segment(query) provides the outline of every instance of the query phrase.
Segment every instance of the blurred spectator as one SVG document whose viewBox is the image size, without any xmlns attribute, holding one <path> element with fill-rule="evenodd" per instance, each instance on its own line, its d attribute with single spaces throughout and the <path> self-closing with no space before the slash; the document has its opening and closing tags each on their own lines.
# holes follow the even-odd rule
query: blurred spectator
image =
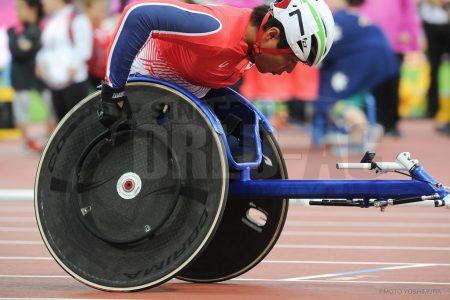
<svg viewBox="0 0 450 300">
<path fill-rule="evenodd" d="M 0 71 L 3 73 L 4 70 L 10 62 L 11 56 L 8 48 L 8 44 L 7 29 L 2 27 L 0 27 Z"/>
<path fill-rule="evenodd" d="M 29 115 L 32 99 L 32 91 L 36 89 L 42 90 L 43 86 L 35 75 L 35 61 L 36 55 L 41 45 L 40 41 L 41 33 L 39 27 L 39 22 L 43 16 L 42 3 L 38 0 L 16 0 L 16 9 L 19 22 L 16 26 L 9 28 L 8 33 L 9 43 L 9 47 L 12 57 L 12 63 L 11 80 L 12 86 L 15 90 L 13 105 L 14 118 L 17 127 L 21 132 L 27 148 L 32 151 L 40 151 L 41 147 L 36 141 L 31 138 L 28 128 Z M 54 119 L 52 106 L 47 93 L 43 93 L 43 99 L 49 112 L 48 135 L 54 127 Z"/>
<path fill-rule="evenodd" d="M 439 109 L 439 97 L 438 74 L 439 68 L 441 64 L 444 53 L 450 54 L 450 0 L 420 0 L 420 11 L 427 40 L 427 53 L 431 68 L 431 77 L 430 86 L 428 92 L 428 116 L 434 119 Z M 448 124 L 439 130 L 450 134 L 450 124 Z"/>
<path fill-rule="evenodd" d="M 342 151 L 342 147 L 347 147 L 347 154 L 349 149 L 353 153 L 362 153 L 372 149 L 368 149 L 373 146 L 368 144 L 369 142 L 368 132 L 372 130 L 370 139 L 375 139 L 379 138 L 382 132 L 378 132 L 376 127 L 371 128 L 366 112 L 367 108 L 367 93 L 362 92 L 353 96 L 347 97 L 346 99 L 337 101 L 333 106 L 330 115 L 337 127 L 347 134 L 342 140 L 342 136 L 336 135 L 334 137 L 341 137 L 341 140 L 338 139 L 334 141 L 335 144 L 333 150 L 338 154 Z M 344 145 L 341 145 L 342 141 Z"/>
<path fill-rule="evenodd" d="M 9 75 L 8 70 L 11 57 L 9 52 L 8 45 L 7 29 L 17 23 L 16 13 L 15 15 L 14 1 L 9 0 L 7 1 L 0 1 L 0 71 L 4 86 L 9 86 Z"/>
<path fill-rule="evenodd" d="M 392 48 L 398 59 L 400 64 L 403 64 L 404 55 L 409 52 L 419 50 L 419 38 L 421 30 L 420 21 L 416 6 L 416 0 L 365 0 L 359 9 L 360 13 L 364 15 L 381 28 L 391 44 Z M 384 127 L 386 135 L 396 137 L 400 136 L 397 124 L 399 120 L 399 95 L 400 73 L 396 73 L 373 90 L 377 106 L 377 118 L 379 123 Z"/>
<path fill-rule="evenodd" d="M 37 56 L 37 73 L 51 89 L 52 93 L 52 99 L 57 117 L 60 121 L 67 112 L 89 93 L 88 68 L 87 62 L 91 56 L 93 40 L 92 27 L 87 16 L 74 9 L 69 0 L 42 0 L 47 19 L 46 23 L 42 36 L 42 47 Z"/>
<path fill-rule="evenodd" d="M 88 71 L 91 87 L 95 89 L 96 87 L 100 85 L 102 80 L 105 76 L 106 71 L 107 55 L 108 47 L 116 24 L 109 25 L 107 21 L 107 0 L 84 0 L 85 8 L 85 12 L 91 23 L 93 31 L 93 48 L 91 57 L 88 62 Z"/>
<path fill-rule="evenodd" d="M 347 99 L 356 95 L 366 93 L 388 78 L 399 72 L 399 65 L 390 45 L 380 28 L 372 24 L 357 12 L 355 6 L 362 4 L 363 0 L 329 0 L 330 7 L 334 8 L 335 30 L 335 41 L 328 55 L 324 60 L 320 70 L 319 97 L 315 104 L 315 114 L 313 124 L 313 137 L 315 146 L 322 146 L 325 142 L 324 137 L 327 126 L 327 117 L 332 107 L 339 100 Z M 365 97 L 357 97 L 346 104 L 346 109 L 341 110 L 342 120 L 357 120 L 352 124 L 348 124 L 351 129 L 362 131 L 369 125 L 366 117 L 362 120 L 357 108 L 364 106 Z M 359 141 L 360 145 L 355 145 L 358 149 L 364 141 Z M 347 109 L 350 105 L 355 109 Z M 360 101 L 356 106 L 355 101 Z M 348 113 L 354 115 L 344 115 Z M 353 145 L 348 145 L 351 149 Z"/>
</svg>

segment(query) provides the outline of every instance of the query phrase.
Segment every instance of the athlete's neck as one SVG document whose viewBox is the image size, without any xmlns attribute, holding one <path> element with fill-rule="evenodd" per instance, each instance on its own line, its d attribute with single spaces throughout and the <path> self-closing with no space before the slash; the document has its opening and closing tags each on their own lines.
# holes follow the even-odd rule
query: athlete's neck
<svg viewBox="0 0 450 300">
<path fill-rule="evenodd" d="M 248 49 L 250 55 L 251 53 L 251 52 L 256 41 L 259 28 L 251 24 L 249 24 L 247 28 L 246 35 L 245 34 L 244 40 L 247 44 L 249 48 Z"/>
</svg>

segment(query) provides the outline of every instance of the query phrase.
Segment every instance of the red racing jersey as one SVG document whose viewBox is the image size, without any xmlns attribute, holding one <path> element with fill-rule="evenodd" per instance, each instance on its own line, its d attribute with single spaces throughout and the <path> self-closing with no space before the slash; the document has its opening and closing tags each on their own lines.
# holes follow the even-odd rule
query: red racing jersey
<svg viewBox="0 0 450 300">
<path fill-rule="evenodd" d="M 119 25 L 113 38 L 108 58 L 106 82 L 114 88 L 122 88 L 126 83 L 129 74 L 137 74 L 153 77 L 172 82 L 185 88 L 199 97 L 203 97 L 211 88 L 219 88 L 233 85 L 242 77 L 244 72 L 254 66 L 248 55 L 249 47 L 244 40 L 250 20 L 252 11 L 248 9 L 236 8 L 225 6 L 202 5 L 188 4 L 174 0 L 157 1 L 153 0 L 145 0 L 128 5 L 122 15 Z"/>
</svg>

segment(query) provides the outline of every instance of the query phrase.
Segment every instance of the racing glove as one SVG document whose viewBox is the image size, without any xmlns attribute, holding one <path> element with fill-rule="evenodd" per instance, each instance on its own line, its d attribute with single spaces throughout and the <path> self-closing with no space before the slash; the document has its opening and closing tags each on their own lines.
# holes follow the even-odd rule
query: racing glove
<svg viewBox="0 0 450 300">
<path fill-rule="evenodd" d="M 99 120 L 106 128 L 110 129 L 118 130 L 118 127 L 122 125 L 128 125 L 127 127 L 131 128 L 131 109 L 127 98 L 124 89 L 114 89 L 105 83 L 103 81 L 101 88 L 101 102 L 99 106 L 98 111 Z"/>
</svg>

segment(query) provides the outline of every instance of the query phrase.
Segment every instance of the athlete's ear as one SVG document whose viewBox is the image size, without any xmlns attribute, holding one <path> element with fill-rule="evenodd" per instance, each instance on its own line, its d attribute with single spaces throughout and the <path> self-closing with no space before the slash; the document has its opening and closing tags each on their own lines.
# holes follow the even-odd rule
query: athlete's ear
<svg viewBox="0 0 450 300">
<path fill-rule="evenodd" d="M 274 39 L 278 40 L 280 37 L 281 33 L 279 28 L 275 27 L 272 27 L 266 30 L 264 35 L 267 40 L 271 40 Z"/>
</svg>

